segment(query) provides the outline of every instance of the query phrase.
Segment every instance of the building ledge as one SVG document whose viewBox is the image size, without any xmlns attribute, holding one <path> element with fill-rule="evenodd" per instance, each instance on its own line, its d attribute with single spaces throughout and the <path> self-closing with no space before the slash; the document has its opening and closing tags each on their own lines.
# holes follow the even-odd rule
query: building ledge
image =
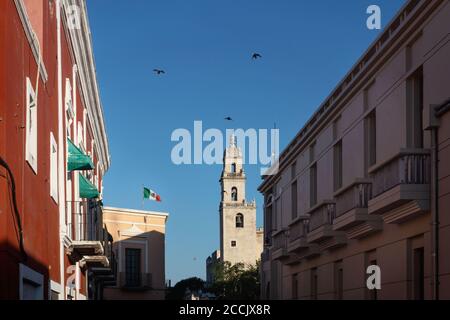
<svg viewBox="0 0 450 320">
<path fill-rule="evenodd" d="M 290 256 L 289 252 L 288 252 L 287 248 L 280 248 L 276 250 L 272 253 L 272 259 L 275 260 L 284 260 L 289 258 Z"/>
<path fill-rule="evenodd" d="M 107 257 L 102 255 L 98 256 L 84 256 L 80 261 L 80 267 L 83 268 L 90 268 L 88 269 L 95 268 L 99 268 L 103 267 L 107 268 L 109 265 L 109 261 Z"/>
<path fill-rule="evenodd" d="M 321 252 L 321 250 L 318 244 L 313 244 L 304 250 L 300 252 L 297 252 L 296 254 L 299 260 L 311 258 L 318 256 Z"/>
<path fill-rule="evenodd" d="M 383 229 L 383 222 L 381 218 L 381 216 L 379 220 L 372 220 L 364 222 L 346 230 L 345 232 L 346 232 L 348 239 L 358 239 L 366 236 L 370 234 L 374 233 Z"/>
<path fill-rule="evenodd" d="M 322 251 L 335 249 L 339 247 L 341 247 L 347 244 L 347 239 L 346 235 L 344 233 L 337 235 L 320 242 L 319 246 L 319 250 Z"/>
<path fill-rule="evenodd" d="M 288 252 L 292 253 L 296 252 L 300 252 L 304 250 L 309 248 L 311 245 L 304 236 L 289 243 L 288 248 Z"/>
<path fill-rule="evenodd" d="M 104 250 L 102 245 L 100 241 L 72 241 L 66 249 L 66 253 L 70 256 L 72 260 L 77 261 L 75 262 L 82 260 L 86 256 L 104 256 Z"/>
<path fill-rule="evenodd" d="M 338 231 L 345 231 L 351 229 L 356 226 L 363 224 L 367 222 L 381 222 L 382 220 L 380 216 L 374 215 L 368 215 L 368 208 L 357 208 L 352 210 L 339 217 L 335 218 L 333 225 L 333 230 Z"/>
<path fill-rule="evenodd" d="M 415 201 L 410 201 L 398 207 L 387 212 L 382 215 L 384 222 L 390 224 L 400 224 L 415 218 L 420 215 L 424 213 L 429 212 L 430 206 L 429 200 L 413 200 Z"/>
<path fill-rule="evenodd" d="M 308 243 L 318 243 L 324 240 L 337 236 L 344 234 L 343 232 L 333 230 L 333 229 L 332 225 L 328 224 L 326 224 L 308 233 L 307 238 Z"/>
</svg>

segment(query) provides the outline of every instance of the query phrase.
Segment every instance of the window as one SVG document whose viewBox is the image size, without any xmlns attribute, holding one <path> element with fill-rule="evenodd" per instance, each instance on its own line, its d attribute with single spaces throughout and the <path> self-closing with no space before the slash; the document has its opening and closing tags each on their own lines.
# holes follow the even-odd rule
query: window
<svg viewBox="0 0 450 320">
<path fill-rule="evenodd" d="M 333 163 L 334 169 L 333 168 L 334 178 L 334 191 L 336 191 L 342 188 L 342 174 L 343 169 L 342 156 L 342 141 L 339 141 L 334 147 L 334 159 Z"/>
<path fill-rule="evenodd" d="M 423 75 L 422 68 L 421 68 L 413 74 L 407 81 L 407 108 L 406 112 L 407 116 L 407 143 L 408 147 L 413 148 L 423 148 Z"/>
<path fill-rule="evenodd" d="M 365 139 L 365 168 L 366 173 L 370 167 L 376 164 L 376 110 L 372 111 L 366 118 L 364 122 L 365 130 L 364 129 Z"/>
<path fill-rule="evenodd" d="M 317 203 L 317 166 L 315 163 L 310 169 L 310 207 L 314 207 Z"/>
<path fill-rule="evenodd" d="M 243 214 L 239 213 L 236 216 L 236 228 L 244 228 L 244 218 Z"/>
<path fill-rule="evenodd" d="M 125 248 L 125 254 L 126 262 L 125 260 L 126 278 L 126 287 L 139 287 L 141 284 L 141 250 L 137 249 Z"/>
<path fill-rule="evenodd" d="M 237 242 L 235 241 L 231 241 L 231 247 L 236 247 L 237 246 Z"/>
<path fill-rule="evenodd" d="M 298 214 L 297 212 L 298 208 L 297 201 L 298 194 L 297 189 L 297 181 L 295 181 L 292 183 L 291 190 L 291 206 L 292 213 L 291 211 L 292 219 L 292 220 L 296 219 Z"/>
<path fill-rule="evenodd" d="M 231 197 L 232 199 L 230 200 L 234 201 L 238 201 L 238 191 L 236 187 L 234 187 L 232 188 Z"/>
<path fill-rule="evenodd" d="M 317 269 L 315 268 L 313 269 L 311 269 L 311 299 L 313 300 L 317 300 L 318 296 L 318 282 Z"/>
<path fill-rule="evenodd" d="M 335 263 L 335 280 L 334 278 L 335 284 L 335 296 L 336 300 L 342 300 L 343 298 L 343 270 L 342 261 L 340 261 Z"/>
<path fill-rule="evenodd" d="M 58 150 L 56 142 L 54 137 L 52 133 L 50 133 L 50 194 L 54 201 L 58 203 Z"/>
<path fill-rule="evenodd" d="M 413 281 L 414 295 L 414 299 L 419 300 L 424 300 L 424 248 L 418 248 L 413 250 Z"/>
<path fill-rule="evenodd" d="M 236 172 L 237 168 L 236 163 L 232 163 L 231 166 L 231 173 L 236 174 Z"/>
<path fill-rule="evenodd" d="M 26 151 L 26 160 L 37 175 L 37 99 L 36 95 L 29 78 L 27 78 L 26 87 Z"/>
</svg>

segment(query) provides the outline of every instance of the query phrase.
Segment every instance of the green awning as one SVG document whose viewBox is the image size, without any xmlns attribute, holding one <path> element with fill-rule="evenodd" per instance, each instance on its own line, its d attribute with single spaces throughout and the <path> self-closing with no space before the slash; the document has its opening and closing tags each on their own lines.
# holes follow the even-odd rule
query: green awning
<svg viewBox="0 0 450 320">
<path fill-rule="evenodd" d="M 68 162 L 67 166 L 69 172 L 73 171 L 88 170 L 93 170 L 94 168 L 93 162 L 89 156 L 84 154 L 69 138 L 68 140 Z"/>
<path fill-rule="evenodd" d="M 81 174 L 79 174 L 79 188 L 80 198 L 89 199 L 99 198 L 100 194 L 97 188 L 86 178 Z"/>
</svg>

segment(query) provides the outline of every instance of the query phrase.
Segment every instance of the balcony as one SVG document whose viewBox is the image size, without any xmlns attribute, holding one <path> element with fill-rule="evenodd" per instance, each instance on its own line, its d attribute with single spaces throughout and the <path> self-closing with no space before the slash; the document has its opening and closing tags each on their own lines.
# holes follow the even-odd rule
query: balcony
<svg viewBox="0 0 450 320">
<path fill-rule="evenodd" d="M 150 273 L 141 273 L 137 275 L 127 275 L 127 273 L 123 272 L 122 271 L 119 275 L 120 283 L 119 285 L 122 290 L 133 291 L 146 291 L 151 289 L 152 287 L 152 274 Z"/>
<path fill-rule="evenodd" d="M 430 173 L 431 169 L 430 154 L 428 150 L 421 149 L 415 150 L 403 150 L 397 155 L 385 162 L 373 167 L 369 170 L 371 178 L 373 182 L 373 197 L 368 204 L 368 213 L 374 215 L 381 215 L 386 223 L 400 224 L 430 210 Z"/>
<path fill-rule="evenodd" d="M 333 223 L 336 213 L 336 205 L 334 201 L 325 201 L 310 209 L 309 213 L 310 217 L 309 224 L 309 228 L 307 236 L 307 242 L 311 244 L 318 244 L 322 250 L 331 249 L 346 244 L 346 237 L 344 232 L 333 230 Z"/>
<path fill-rule="evenodd" d="M 298 260 L 318 255 L 320 252 L 318 245 L 307 241 L 307 237 L 309 230 L 309 215 L 303 215 L 293 221 L 290 225 L 290 235 L 288 247 L 288 252 L 295 255 Z"/>
<path fill-rule="evenodd" d="M 111 251 L 111 255 L 107 256 L 109 263 L 108 267 L 92 267 L 90 270 L 95 278 L 103 283 L 104 286 L 107 287 L 116 286 L 117 284 L 117 260 L 113 251 Z"/>
<path fill-rule="evenodd" d="M 307 238 L 309 223 L 309 216 L 304 215 L 296 219 L 290 224 L 289 229 L 290 239 L 289 237 L 288 252 L 297 253 L 309 248 L 311 244 L 308 243 L 306 238 Z"/>
<path fill-rule="evenodd" d="M 100 202 L 90 200 L 86 201 L 66 202 L 66 221 L 70 221 L 68 224 L 67 233 L 71 241 L 71 242 L 67 249 L 67 252 L 74 261 L 80 261 L 85 256 L 93 256 L 104 255 L 104 249 L 102 244 L 103 236 L 102 213 L 102 208 Z"/>
<path fill-rule="evenodd" d="M 368 208 L 368 204 L 372 194 L 372 182 L 367 179 L 356 179 L 353 183 L 346 187 L 339 190 L 335 193 L 336 205 L 336 217 L 333 223 L 333 230 L 346 232 L 348 238 L 353 239 L 360 238 L 374 232 L 378 231 L 382 229 L 382 221 L 381 217 L 374 215 L 369 215 Z"/>
</svg>

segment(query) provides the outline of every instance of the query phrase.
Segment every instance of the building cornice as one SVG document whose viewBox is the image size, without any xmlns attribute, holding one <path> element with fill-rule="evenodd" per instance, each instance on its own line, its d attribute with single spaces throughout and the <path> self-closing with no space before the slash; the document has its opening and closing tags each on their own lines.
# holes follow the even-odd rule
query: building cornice
<svg viewBox="0 0 450 320">
<path fill-rule="evenodd" d="M 169 213 L 159 212 L 153 211 L 149 211 L 130 209 L 123 208 L 109 207 L 104 207 L 103 210 L 108 212 L 106 213 L 117 214 L 129 215 L 140 216 L 154 216 L 160 218 L 166 218 L 166 220 L 169 216 Z"/>
<path fill-rule="evenodd" d="M 279 177 L 284 168 L 287 167 L 294 157 L 298 155 L 324 125 L 328 119 L 338 111 L 338 107 L 342 107 L 349 98 L 350 93 L 355 94 L 355 89 L 369 84 L 374 73 L 374 67 L 384 59 L 386 54 L 394 46 L 405 30 L 411 27 L 415 17 L 420 15 L 426 16 L 427 12 L 432 11 L 444 2 L 440 0 L 421 1 L 409 0 L 399 11 L 383 31 L 372 43 L 361 57 L 344 77 L 297 134 L 280 155 L 278 174 L 270 176 L 263 177 L 263 183 L 257 188 L 261 192 L 266 192 L 275 182 Z"/>
</svg>

